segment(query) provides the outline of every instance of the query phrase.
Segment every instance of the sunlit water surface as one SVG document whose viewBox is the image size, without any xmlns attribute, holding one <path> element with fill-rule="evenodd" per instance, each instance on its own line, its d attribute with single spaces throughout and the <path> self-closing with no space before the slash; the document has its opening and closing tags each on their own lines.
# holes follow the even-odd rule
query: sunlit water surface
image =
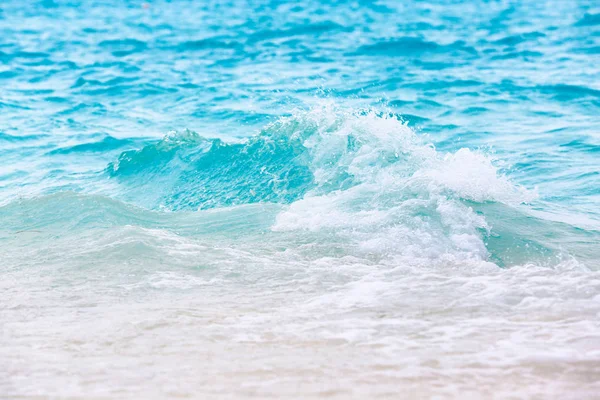
<svg viewBox="0 0 600 400">
<path fill-rule="evenodd" d="M 59 0 L 29 1 L 3 0 L 0 9 L 0 398 L 342 398 L 595 398 L 600 392 L 600 10 L 594 2 L 385 2 L 173 1 Z"/>
</svg>

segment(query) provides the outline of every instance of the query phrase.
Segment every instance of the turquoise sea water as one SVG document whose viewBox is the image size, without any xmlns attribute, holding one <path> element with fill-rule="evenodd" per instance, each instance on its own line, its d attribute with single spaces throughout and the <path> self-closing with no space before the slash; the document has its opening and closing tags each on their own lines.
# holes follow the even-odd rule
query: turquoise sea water
<svg viewBox="0 0 600 400">
<path fill-rule="evenodd" d="M 400 392 L 414 398 L 477 398 L 488 397 L 593 398 L 600 388 L 600 10 L 595 2 L 423 1 L 408 3 L 389 1 L 226 1 L 6 0 L 0 3 L 0 170 L 0 398 L 59 398 L 274 397 L 395 398 Z"/>
</svg>

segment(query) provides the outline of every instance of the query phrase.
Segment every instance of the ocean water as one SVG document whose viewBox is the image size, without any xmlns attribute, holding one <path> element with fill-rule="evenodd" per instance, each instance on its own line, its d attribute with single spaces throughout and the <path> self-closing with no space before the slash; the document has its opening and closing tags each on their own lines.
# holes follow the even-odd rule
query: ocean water
<svg viewBox="0 0 600 400">
<path fill-rule="evenodd" d="M 0 399 L 272 398 L 529 398 L 593 399 L 600 393 L 600 11 L 595 1 L 332 1 L 2 0 L 0 12 Z"/>
</svg>

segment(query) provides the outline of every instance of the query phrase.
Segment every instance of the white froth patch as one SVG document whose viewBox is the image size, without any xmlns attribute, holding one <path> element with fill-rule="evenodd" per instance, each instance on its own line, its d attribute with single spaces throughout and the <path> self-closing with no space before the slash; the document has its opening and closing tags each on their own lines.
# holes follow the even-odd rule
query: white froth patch
<svg viewBox="0 0 600 400">
<path fill-rule="evenodd" d="M 478 202 L 495 201 L 511 205 L 530 202 L 536 198 L 536 194 L 510 182 L 507 177 L 500 175 L 497 168 L 493 164 L 490 158 L 480 153 L 463 148 L 454 153 L 450 153 L 433 163 L 433 167 L 415 172 L 415 178 L 426 179 L 433 190 L 444 188 L 450 190 L 461 198 Z"/>
<path fill-rule="evenodd" d="M 451 253 L 459 257 L 485 260 L 489 255 L 481 236 L 481 231 L 490 231 L 485 219 L 463 204 L 462 200 L 481 202 L 491 201 L 514 205 L 531 201 L 535 194 L 515 185 L 502 175 L 489 157 L 479 152 L 463 148 L 454 153 L 439 154 L 432 145 L 424 143 L 411 129 L 393 115 L 377 113 L 373 111 L 351 112 L 337 109 L 329 103 L 306 114 L 290 118 L 289 123 L 299 119 L 315 129 L 303 142 L 310 155 L 310 165 L 317 188 L 279 214 L 272 229 L 276 231 L 306 230 L 313 232 L 323 231 L 350 240 L 359 250 L 367 253 L 412 255 L 417 258 L 435 259 Z M 331 192 L 320 189 L 341 180 L 351 181 L 350 187 Z"/>
</svg>

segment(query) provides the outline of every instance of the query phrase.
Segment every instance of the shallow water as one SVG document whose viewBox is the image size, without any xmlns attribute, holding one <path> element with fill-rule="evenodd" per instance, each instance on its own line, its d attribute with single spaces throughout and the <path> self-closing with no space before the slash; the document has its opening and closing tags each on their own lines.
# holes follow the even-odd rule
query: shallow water
<svg viewBox="0 0 600 400">
<path fill-rule="evenodd" d="M 8 1 L 0 5 L 0 158 L 0 398 L 268 398 L 594 398 L 600 391 L 600 118 L 599 66 L 600 10 L 590 1 L 533 3 L 485 2 L 474 5 L 435 0 L 403 5 L 396 2 L 252 2 Z"/>
</svg>

